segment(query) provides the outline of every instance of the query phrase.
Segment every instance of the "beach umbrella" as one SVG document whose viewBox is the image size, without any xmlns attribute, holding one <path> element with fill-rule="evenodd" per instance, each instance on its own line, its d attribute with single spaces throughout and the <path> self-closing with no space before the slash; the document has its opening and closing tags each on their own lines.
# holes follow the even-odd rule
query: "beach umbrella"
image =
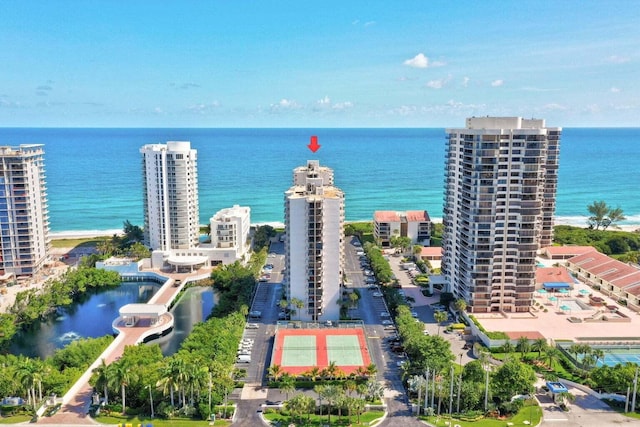
<svg viewBox="0 0 640 427">
<path fill-rule="evenodd" d="M 556 301 L 558 301 L 558 298 L 554 296 L 550 296 L 552 297 L 549 297 L 549 300 L 553 302 Z"/>
<path fill-rule="evenodd" d="M 563 289 L 565 288 L 561 289 L 560 288 L 559 293 L 560 293 L 565 295 L 570 293 L 571 292 L 567 289 Z"/>
<path fill-rule="evenodd" d="M 541 288 L 542 289 L 538 289 L 537 292 L 537 293 L 541 294 L 545 294 L 548 292 L 545 289 Z"/>
<path fill-rule="evenodd" d="M 585 295 L 589 294 L 590 292 L 589 290 L 585 289 L 581 289 L 579 292 L 580 294 Z"/>
<path fill-rule="evenodd" d="M 562 305 L 561 307 L 560 305 L 560 309 L 564 311 L 568 311 L 572 309 L 570 307 L 566 305 Z"/>
</svg>

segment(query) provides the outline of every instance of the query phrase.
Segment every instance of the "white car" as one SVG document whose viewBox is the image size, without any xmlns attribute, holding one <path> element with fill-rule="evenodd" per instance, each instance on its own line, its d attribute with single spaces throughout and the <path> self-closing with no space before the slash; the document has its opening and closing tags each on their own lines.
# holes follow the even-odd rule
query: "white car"
<svg viewBox="0 0 640 427">
<path fill-rule="evenodd" d="M 383 320 L 382 319 L 381 324 L 384 326 L 388 326 L 393 325 L 393 322 L 391 320 L 387 319 Z"/>
<path fill-rule="evenodd" d="M 390 314 L 388 312 L 384 311 L 382 312 L 380 312 L 380 317 L 386 318 L 390 317 Z"/>
<path fill-rule="evenodd" d="M 378 292 L 375 292 L 371 295 L 374 297 L 381 297 L 383 296 L 382 293 Z"/>
<path fill-rule="evenodd" d="M 255 323 L 247 323 L 245 327 L 247 329 L 259 329 L 259 324 Z"/>
</svg>

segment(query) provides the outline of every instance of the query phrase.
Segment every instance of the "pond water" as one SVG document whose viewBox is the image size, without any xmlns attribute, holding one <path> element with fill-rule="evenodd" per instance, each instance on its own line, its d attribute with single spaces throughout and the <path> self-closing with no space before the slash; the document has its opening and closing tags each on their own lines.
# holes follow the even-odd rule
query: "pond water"
<svg viewBox="0 0 640 427">
<path fill-rule="evenodd" d="M 171 312 L 174 316 L 174 327 L 173 331 L 165 336 L 149 342 L 149 344 L 159 344 L 163 355 L 169 356 L 175 353 L 179 348 L 183 341 L 191 332 L 195 324 L 205 320 L 210 314 L 217 300 L 217 296 L 210 287 L 194 287 L 186 290 Z"/>
<path fill-rule="evenodd" d="M 18 333 L 10 345 L 9 352 L 13 354 L 44 358 L 52 355 L 55 350 L 64 347 L 73 341 L 81 338 L 96 337 L 113 334 L 112 323 L 117 316 L 119 308 L 129 303 L 146 303 L 161 286 L 154 282 L 123 282 L 118 288 L 103 289 L 85 294 L 81 300 L 68 307 L 58 309 L 58 312 L 45 321 L 36 322 L 30 329 Z M 150 343 L 159 343 L 164 354 L 169 355 L 175 352 L 196 323 L 206 319 L 214 305 L 214 294 L 211 288 L 191 288 L 186 291 L 172 311 L 175 317 L 175 327 L 171 333 Z"/>
</svg>

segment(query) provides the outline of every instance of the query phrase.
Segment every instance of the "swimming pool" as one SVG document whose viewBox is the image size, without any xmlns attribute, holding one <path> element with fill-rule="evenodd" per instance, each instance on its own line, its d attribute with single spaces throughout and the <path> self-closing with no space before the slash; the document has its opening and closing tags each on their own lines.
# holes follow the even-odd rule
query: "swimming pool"
<svg viewBox="0 0 640 427">
<path fill-rule="evenodd" d="M 570 311 L 574 312 L 578 311 L 587 310 L 595 310 L 595 308 L 581 301 L 574 299 L 560 299 L 558 302 L 558 306 L 560 307 L 564 306 L 569 307 Z"/>
</svg>

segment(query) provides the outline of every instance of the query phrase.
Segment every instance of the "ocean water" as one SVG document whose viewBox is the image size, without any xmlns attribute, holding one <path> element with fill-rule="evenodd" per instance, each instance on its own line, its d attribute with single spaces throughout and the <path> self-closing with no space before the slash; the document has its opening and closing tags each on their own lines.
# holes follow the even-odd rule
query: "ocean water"
<svg viewBox="0 0 640 427">
<path fill-rule="evenodd" d="M 283 193 L 292 183 L 292 169 L 313 158 L 334 169 L 336 185 L 344 190 L 346 198 L 346 220 L 371 220 L 374 210 L 401 210 L 426 209 L 432 218 L 441 218 L 442 212 L 445 129 L 184 129 L 0 128 L 0 145 L 44 144 L 51 227 L 53 233 L 121 229 L 124 220 L 143 225 L 140 146 L 150 143 L 161 143 L 172 140 L 188 140 L 198 152 L 200 222 L 205 224 L 217 210 L 237 204 L 251 206 L 252 223 L 283 222 Z M 558 223 L 584 224 L 587 216 L 586 206 L 596 200 L 603 200 L 612 206 L 620 206 L 627 215 L 627 224 L 640 224 L 640 192 L 637 185 L 640 172 L 640 128 L 565 128 L 562 137 L 556 214 Z M 314 154 L 307 147 L 311 135 L 317 135 L 321 148 Z"/>
</svg>

